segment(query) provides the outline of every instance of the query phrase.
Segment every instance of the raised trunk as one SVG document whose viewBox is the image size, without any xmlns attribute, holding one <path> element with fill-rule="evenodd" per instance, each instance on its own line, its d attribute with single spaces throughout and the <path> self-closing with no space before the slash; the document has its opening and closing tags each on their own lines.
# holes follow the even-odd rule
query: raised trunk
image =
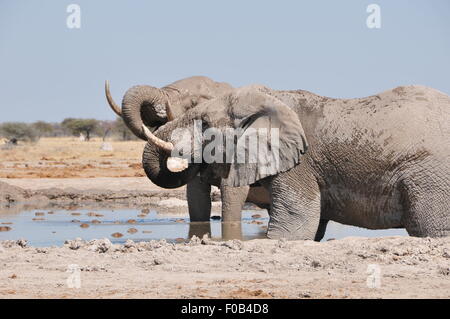
<svg viewBox="0 0 450 319">
<path fill-rule="evenodd" d="M 167 121 L 166 107 L 168 100 L 172 98 L 171 95 L 178 94 L 176 91 L 172 91 L 168 92 L 162 89 L 156 88 L 149 86 L 134 86 L 127 91 L 122 102 L 122 118 L 126 124 L 135 135 L 144 140 L 146 140 L 146 138 L 142 131 L 142 124 L 144 124 L 152 131 L 156 130 L 159 126 L 164 125 Z"/>
</svg>

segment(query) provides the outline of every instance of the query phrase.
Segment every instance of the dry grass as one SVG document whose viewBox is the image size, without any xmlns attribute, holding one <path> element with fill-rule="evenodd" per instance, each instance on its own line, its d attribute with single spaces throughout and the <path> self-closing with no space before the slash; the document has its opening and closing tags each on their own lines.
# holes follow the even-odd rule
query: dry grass
<svg viewBox="0 0 450 319">
<path fill-rule="evenodd" d="M 113 146 L 113 151 L 101 151 L 102 139 L 95 138 L 88 142 L 79 141 L 78 138 L 64 137 L 66 138 L 42 138 L 36 143 L 22 144 L 11 149 L 0 149 L 0 178 L 38 178 L 42 177 L 53 178 L 88 177 L 122 177 L 145 176 L 140 163 L 145 141 L 107 141 Z"/>
</svg>

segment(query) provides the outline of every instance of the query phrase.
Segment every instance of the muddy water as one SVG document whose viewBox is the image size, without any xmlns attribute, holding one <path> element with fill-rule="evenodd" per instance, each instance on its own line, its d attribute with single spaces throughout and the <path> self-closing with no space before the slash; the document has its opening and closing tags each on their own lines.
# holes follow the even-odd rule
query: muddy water
<svg viewBox="0 0 450 319">
<path fill-rule="evenodd" d="M 222 240 L 236 239 L 245 240 L 264 238 L 267 225 L 269 219 L 266 211 L 244 210 L 241 224 L 222 224 L 219 219 L 213 219 L 209 222 L 195 223 L 190 223 L 188 217 L 183 215 L 177 215 L 159 214 L 155 209 L 144 213 L 136 210 L 101 210 L 97 211 L 77 210 L 57 210 L 51 211 L 31 210 L 20 212 L 0 212 L 0 227 L 10 227 L 9 231 L 0 231 L 0 240 L 26 238 L 31 246 L 60 246 L 68 239 L 80 238 L 87 240 L 98 238 L 108 238 L 114 243 L 122 243 L 129 239 L 136 241 L 165 239 L 169 242 L 181 242 L 190 238 L 194 235 L 201 237 L 208 232 L 213 239 Z M 324 240 L 333 238 L 337 239 L 349 236 L 377 237 L 399 235 L 407 235 L 404 229 L 370 230 L 330 222 Z"/>
</svg>

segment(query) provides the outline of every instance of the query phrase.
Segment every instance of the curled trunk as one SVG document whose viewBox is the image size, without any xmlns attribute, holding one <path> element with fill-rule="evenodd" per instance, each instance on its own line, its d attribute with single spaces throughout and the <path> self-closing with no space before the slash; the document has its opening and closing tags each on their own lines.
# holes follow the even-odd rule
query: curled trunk
<svg viewBox="0 0 450 319">
<path fill-rule="evenodd" d="M 144 124 L 153 131 L 160 126 L 165 124 L 167 120 L 166 108 L 169 96 L 165 92 L 160 89 L 149 86 L 134 86 L 127 91 L 122 102 L 122 118 L 126 124 L 135 135 L 144 140 L 147 140 L 142 130 L 142 124 Z"/>
</svg>

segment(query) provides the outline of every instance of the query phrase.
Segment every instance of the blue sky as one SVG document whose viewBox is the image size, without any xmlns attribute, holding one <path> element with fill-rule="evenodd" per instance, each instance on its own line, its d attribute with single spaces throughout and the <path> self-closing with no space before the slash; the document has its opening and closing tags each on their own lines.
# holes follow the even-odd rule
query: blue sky
<svg viewBox="0 0 450 319">
<path fill-rule="evenodd" d="M 99 119 L 115 119 L 114 115 L 105 102 L 103 90 L 104 80 L 109 78 L 113 96 L 119 102 L 127 88 L 136 84 L 161 86 L 191 75 L 204 75 L 239 86 L 255 83 L 261 83 L 276 89 L 302 89 L 333 97 L 358 97 L 370 95 L 399 85 L 416 84 L 428 85 L 450 95 L 450 0 L 406 0 L 286 1 L 241 0 L 213 1 L 202 0 L 180 1 L 43 0 L 39 1 L 0 0 L 0 121 L 60 121 L 67 117 L 91 117 Z M 66 27 L 67 7 L 71 2 L 81 6 L 81 29 L 70 29 Z M 370 29 L 366 27 L 367 7 L 372 2 L 381 6 L 381 29 Z"/>
</svg>

